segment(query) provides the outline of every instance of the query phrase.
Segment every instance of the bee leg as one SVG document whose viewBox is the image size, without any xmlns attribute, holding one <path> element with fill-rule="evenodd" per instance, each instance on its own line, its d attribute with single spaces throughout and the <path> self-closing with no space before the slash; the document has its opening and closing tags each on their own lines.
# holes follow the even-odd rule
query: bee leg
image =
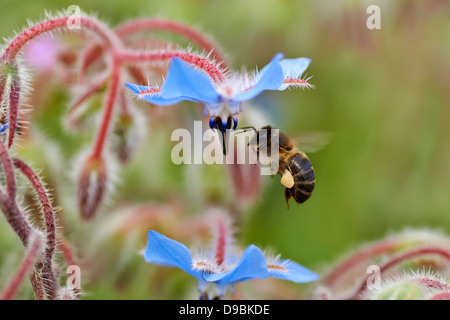
<svg viewBox="0 0 450 320">
<path fill-rule="evenodd" d="M 285 197 L 287 208 L 288 209 L 290 208 L 289 204 L 289 200 L 292 196 L 292 194 L 290 190 L 291 189 L 285 188 Z"/>
</svg>

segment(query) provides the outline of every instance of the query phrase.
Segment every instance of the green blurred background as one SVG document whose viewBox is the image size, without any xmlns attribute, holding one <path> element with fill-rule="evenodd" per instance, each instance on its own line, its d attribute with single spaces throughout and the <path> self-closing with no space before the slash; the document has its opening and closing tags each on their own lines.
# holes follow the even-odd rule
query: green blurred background
<svg viewBox="0 0 450 320">
<path fill-rule="evenodd" d="M 287 58 L 307 56 L 313 60 L 307 71 L 316 89 L 308 91 L 294 90 L 267 94 L 261 99 L 273 120 L 272 124 L 293 137 L 305 131 L 325 131 L 334 133 L 333 139 L 324 149 L 309 156 L 316 172 L 316 188 L 312 197 L 304 204 L 286 210 L 283 190 L 277 178 L 263 177 L 264 189 L 260 200 L 242 212 L 236 241 L 243 246 L 253 243 L 282 253 L 282 257 L 292 259 L 318 271 L 353 247 L 407 227 L 423 227 L 450 231 L 450 3 L 444 0 L 352 1 L 313 0 L 309 1 L 266 0 L 262 1 L 212 1 L 97 0 L 75 1 L 48 0 L 26 1 L 2 0 L 0 14 L 0 37 L 10 37 L 30 19 L 34 21 L 43 16 L 45 10 L 56 11 L 74 4 L 79 5 L 84 11 L 95 13 L 112 26 L 133 18 L 155 16 L 180 20 L 206 32 L 222 47 L 234 69 L 262 67 L 277 52 L 284 52 Z M 61 118 L 67 105 L 68 94 L 61 89 L 50 94 L 33 114 L 37 121 L 30 126 L 37 137 L 34 144 L 18 152 L 55 181 L 47 181 L 57 190 L 55 197 L 64 208 L 67 235 L 77 254 L 87 260 L 95 257 L 104 262 L 82 261 L 104 268 L 91 272 L 97 276 L 87 277 L 86 299 L 127 299 L 196 298 L 194 283 L 185 273 L 158 269 L 143 262 L 137 251 L 145 246 L 145 232 L 116 238 L 105 236 L 98 247 L 92 244 L 106 228 L 101 218 L 89 225 L 82 224 L 77 217 L 72 187 L 57 186 L 59 172 L 71 171 L 70 165 L 56 158 L 70 159 L 93 139 L 90 134 L 72 135 L 63 133 Z M 192 173 L 170 163 L 170 133 L 173 128 L 156 125 L 148 141 L 141 146 L 137 155 L 120 173 L 121 181 L 103 216 L 129 204 L 154 201 L 162 203 L 178 194 L 194 194 L 198 197 L 215 198 L 214 192 L 231 192 L 222 186 L 223 168 L 196 168 Z M 5 283 L 24 252 L 4 221 L 0 219 L 0 254 L 1 262 L 0 283 Z M 381 30 L 368 30 L 366 8 L 373 3 L 381 7 Z M 200 215 L 205 201 L 188 195 L 187 205 L 193 216 Z M 191 178 L 205 179 L 199 190 L 189 187 Z M 24 298 L 31 297 L 27 282 L 22 289 Z M 186 104 L 178 107 L 186 115 L 192 107 Z M 293 289 L 302 291 L 305 286 L 297 286 Z"/>
</svg>

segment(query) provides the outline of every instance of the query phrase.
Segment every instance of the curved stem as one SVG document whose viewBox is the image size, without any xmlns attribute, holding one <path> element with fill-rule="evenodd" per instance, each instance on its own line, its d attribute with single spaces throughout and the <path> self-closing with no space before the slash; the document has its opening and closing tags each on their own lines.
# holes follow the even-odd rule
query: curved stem
<svg viewBox="0 0 450 320">
<path fill-rule="evenodd" d="M 79 67 L 79 72 L 78 74 L 79 80 L 82 84 L 85 80 L 85 75 L 87 70 L 89 66 L 90 65 L 100 57 L 103 52 L 103 50 L 102 46 L 98 43 L 94 42 L 88 46 L 84 49 L 80 56 L 80 59 L 81 63 Z"/>
<path fill-rule="evenodd" d="M 6 48 L 1 58 L 4 62 L 10 62 L 14 61 L 17 55 L 21 50 L 29 41 L 38 36 L 56 29 L 66 28 L 73 18 L 69 16 L 57 18 L 46 21 L 36 25 L 18 35 Z M 95 33 L 107 46 L 120 47 L 121 43 L 117 36 L 101 23 L 98 21 L 89 17 L 81 16 L 79 19 L 81 29 L 85 28 Z"/>
<path fill-rule="evenodd" d="M 2 163 L 6 181 L 8 195 L 4 194 L 0 189 L 0 209 L 4 214 L 9 224 L 19 237 L 25 247 L 28 245 L 29 237 L 32 231 L 32 228 L 25 218 L 22 212 L 18 207 L 15 200 L 15 194 L 16 186 L 14 174 L 11 161 L 5 147 L 1 141 L 0 143 L 0 159 Z"/>
<path fill-rule="evenodd" d="M 420 277 L 418 278 L 414 278 L 413 281 L 421 286 L 425 286 L 425 287 L 430 289 L 445 290 L 449 290 L 450 292 L 450 285 L 449 285 L 444 282 L 434 279 L 426 277 Z"/>
<path fill-rule="evenodd" d="M 31 183 L 37 194 L 42 206 L 46 228 L 46 245 L 42 262 L 42 277 L 46 284 L 46 291 L 49 297 L 53 298 L 57 290 L 57 285 L 52 266 L 52 261 L 56 244 L 56 230 L 54 218 L 54 211 L 45 188 L 37 175 L 29 166 L 19 159 L 15 158 L 13 160 L 14 166 L 20 170 L 28 179 Z"/>
<path fill-rule="evenodd" d="M 116 35 L 100 22 L 94 19 L 85 16 L 75 17 L 67 16 L 49 20 L 36 25 L 19 34 L 6 48 L 0 59 L 3 63 L 14 63 L 17 55 L 29 41 L 45 33 L 62 28 L 68 28 L 68 24 L 72 22 L 72 19 L 79 19 L 80 29 L 86 29 L 95 33 L 106 46 L 112 48 L 112 53 L 121 48 L 122 44 L 120 40 Z M 10 109 L 10 122 L 8 147 L 12 147 L 13 140 L 15 133 L 18 112 L 19 94 L 19 90 L 17 89 L 12 91 L 13 95 L 11 96 L 12 102 Z M 20 81 L 16 85 L 20 90 Z"/>
<path fill-rule="evenodd" d="M 444 258 L 450 262 L 450 251 L 444 249 L 439 247 L 433 247 L 424 247 L 416 249 L 401 253 L 393 257 L 383 264 L 379 266 L 380 268 L 380 274 L 381 274 L 407 260 L 418 257 L 423 255 L 427 255 L 432 254 L 440 256 Z M 365 290 L 367 285 L 367 281 L 371 275 L 369 274 L 364 277 L 364 278 L 360 285 L 359 285 L 354 293 L 345 300 L 354 300 L 359 298 L 359 297 Z"/>
<path fill-rule="evenodd" d="M 429 299 L 430 300 L 450 300 L 450 292 L 444 292 L 436 294 Z"/>
<path fill-rule="evenodd" d="M 121 64 L 119 60 L 114 53 L 112 60 L 112 71 L 110 83 L 105 102 L 104 113 L 102 117 L 102 122 L 96 138 L 91 156 L 92 158 L 97 159 L 101 159 L 105 143 L 109 130 L 112 119 L 115 104 L 119 95 L 119 87 L 121 79 Z"/>
<path fill-rule="evenodd" d="M 29 166 L 19 159 L 15 158 L 13 160 L 15 168 L 18 168 L 31 183 L 37 194 L 38 198 L 41 203 L 43 209 L 47 235 L 46 238 L 46 247 L 45 252 L 44 259 L 51 263 L 54 253 L 56 242 L 56 230 L 54 218 L 54 211 L 49 198 L 47 194 L 46 190 L 39 178 L 36 174 Z"/>
<path fill-rule="evenodd" d="M 23 261 L 21 265 L 8 286 L 5 290 L 0 296 L 0 300 L 9 300 L 13 298 L 17 292 L 26 275 L 31 268 L 34 262 L 39 255 L 42 244 L 42 237 L 38 233 L 34 233 L 31 237 L 30 245 Z"/>
<path fill-rule="evenodd" d="M 210 40 L 202 33 L 187 25 L 171 20 L 159 18 L 142 18 L 123 23 L 114 30 L 119 37 L 123 38 L 133 33 L 143 31 L 165 31 L 174 33 L 185 37 L 208 52 L 212 52 L 213 56 L 219 61 L 225 63 L 224 55 L 211 40 Z"/>
<path fill-rule="evenodd" d="M 207 59 L 200 57 L 196 55 L 180 51 L 151 51 L 147 52 L 143 51 L 138 51 L 124 50 L 118 53 L 120 58 L 124 63 L 139 63 L 153 61 L 162 61 L 172 59 L 173 57 L 177 57 L 205 71 L 216 82 L 222 82 L 225 78 L 224 73 Z"/>
<path fill-rule="evenodd" d="M 10 200 L 15 202 L 16 190 L 16 185 L 15 176 L 12 163 L 7 151 L 5 147 L 1 141 L 0 143 L 0 160 L 2 164 L 6 183 L 7 193 Z"/>
<path fill-rule="evenodd" d="M 224 68 L 228 68 L 228 65 L 225 60 L 223 52 L 221 52 L 215 44 L 202 33 L 187 25 L 179 22 L 161 18 L 142 18 L 126 22 L 116 27 L 115 34 L 122 39 L 133 33 L 143 31 L 160 31 L 169 32 L 183 36 L 205 50 L 206 52 L 210 52 L 217 61 L 221 62 Z M 83 80 L 85 72 L 88 66 L 100 56 L 102 52 L 102 48 L 97 43 L 93 43 L 84 51 L 81 59 L 82 63 L 80 69 L 80 74 L 81 80 Z"/>
<path fill-rule="evenodd" d="M 20 98 L 20 93 L 21 87 L 20 78 L 16 77 L 13 81 L 12 86 L 10 93 L 9 114 L 9 127 L 8 146 L 9 149 L 12 146 L 14 137 L 16 132 L 17 126 L 19 108 Z"/>
<path fill-rule="evenodd" d="M 102 89 L 108 81 L 109 79 L 109 74 L 107 75 L 88 87 L 85 91 L 74 100 L 69 107 L 68 113 L 71 114 L 80 106 L 90 97 L 94 94 Z"/>
<path fill-rule="evenodd" d="M 35 293 L 35 299 L 38 300 L 45 300 L 45 297 L 44 286 L 42 282 L 42 279 L 39 272 L 35 270 L 34 272 L 30 274 L 30 281 L 32 285 L 34 293 Z"/>
<path fill-rule="evenodd" d="M 388 240 L 382 242 L 376 243 L 363 248 L 359 250 L 355 253 L 340 263 L 339 265 L 332 269 L 330 273 L 324 277 L 323 281 L 324 285 L 330 287 L 334 285 L 355 267 L 362 264 L 365 261 L 378 255 L 383 254 L 394 252 L 398 247 L 397 241 Z"/>
<path fill-rule="evenodd" d="M 219 218 L 219 220 L 217 224 L 217 234 L 215 250 L 215 259 L 217 263 L 218 267 L 224 264 L 225 260 L 227 244 L 228 244 L 228 227 L 226 221 L 223 219 Z"/>
<path fill-rule="evenodd" d="M 76 265 L 78 264 L 75 261 L 72 251 L 65 238 L 60 238 L 59 240 L 58 247 L 61 252 L 63 256 L 67 266 Z"/>
</svg>

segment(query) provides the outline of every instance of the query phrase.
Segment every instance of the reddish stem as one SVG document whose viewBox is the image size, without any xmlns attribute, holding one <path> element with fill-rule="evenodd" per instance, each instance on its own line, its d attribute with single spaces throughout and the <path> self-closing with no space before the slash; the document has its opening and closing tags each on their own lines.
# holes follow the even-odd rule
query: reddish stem
<svg viewBox="0 0 450 320">
<path fill-rule="evenodd" d="M 334 285 L 355 267 L 362 264 L 365 261 L 376 256 L 381 254 L 385 254 L 393 252 L 398 248 L 398 244 L 396 241 L 388 240 L 386 241 L 380 242 L 363 248 L 358 251 L 342 262 L 336 267 L 326 276 L 323 279 L 323 284 L 329 287 Z"/>
<path fill-rule="evenodd" d="M 450 292 L 444 292 L 436 294 L 429 299 L 430 300 L 450 300 Z"/>
<path fill-rule="evenodd" d="M 222 82 L 225 78 L 224 73 L 207 59 L 200 57 L 196 55 L 184 52 L 178 51 L 153 51 L 149 52 L 137 51 L 124 50 L 119 53 L 120 58 L 126 63 L 136 63 L 154 61 L 160 61 L 169 60 L 175 57 L 177 57 L 185 61 L 190 64 L 195 66 L 201 69 L 207 73 L 215 82 Z"/>
<path fill-rule="evenodd" d="M 20 159 L 14 158 L 13 160 L 14 166 L 20 170 L 28 179 L 31 183 L 36 192 L 39 199 L 41 203 L 43 210 L 46 227 L 47 234 L 46 239 L 46 247 L 45 252 L 44 259 L 50 262 L 52 260 L 55 248 L 56 240 L 56 230 L 54 218 L 54 212 L 50 200 L 48 196 L 45 188 L 39 178 L 33 170 L 26 164 Z"/>
<path fill-rule="evenodd" d="M 5 290 L 0 297 L 0 300 L 9 300 L 13 298 L 17 292 L 26 275 L 31 268 L 34 262 L 39 255 L 42 243 L 42 237 L 38 233 L 34 233 L 31 239 L 29 247 L 27 252 L 19 268 L 11 281 L 8 286 Z"/>
<path fill-rule="evenodd" d="M 96 43 L 91 43 L 82 53 L 80 59 L 81 62 L 79 74 L 79 80 L 82 84 L 84 81 L 84 79 L 87 68 L 103 53 L 103 49 L 100 44 Z"/>
<path fill-rule="evenodd" d="M 63 256 L 66 262 L 66 265 L 69 266 L 73 265 L 77 265 L 74 258 L 70 247 L 67 243 L 67 241 L 63 238 L 61 238 L 59 242 L 58 247 L 60 249 Z"/>
<path fill-rule="evenodd" d="M 432 254 L 440 256 L 446 259 L 450 262 L 450 252 L 442 248 L 438 247 L 433 247 L 429 246 L 411 250 L 406 252 L 403 252 L 393 257 L 389 260 L 380 266 L 380 274 L 381 274 L 405 261 L 410 259 L 419 257 L 419 256 Z M 366 275 L 354 294 L 353 294 L 345 300 L 354 300 L 359 298 L 359 297 L 364 291 L 366 289 L 367 281 L 371 275 L 371 274 Z"/>
<path fill-rule="evenodd" d="M 41 276 L 40 273 L 41 272 L 35 271 L 34 272 L 30 274 L 30 279 L 35 295 L 35 299 L 38 300 L 45 300 L 45 294 Z"/>
<path fill-rule="evenodd" d="M 77 265 L 73 256 L 72 251 L 65 238 L 61 238 L 58 247 L 61 251 L 64 258 L 66 262 L 66 265 L 69 266 Z M 72 289 L 76 299 L 79 299 L 80 294 L 80 290 L 76 288 Z"/>
<path fill-rule="evenodd" d="M 5 80 L 6 80 L 3 73 L 1 73 L 0 76 L 0 107 L 3 101 L 3 97 L 5 88 L 5 83 L 6 85 Z M 2 119 L 4 116 L 3 114 Z"/>
<path fill-rule="evenodd" d="M 21 33 L 7 46 L 0 60 L 7 62 L 13 62 L 20 51 L 28 42 L 38 36 L 50 31 L 62 28 L 66 28 L 69 22 L 71 22 L 72 17 L 62 17 L 49 20 L 36 25 Z M 120 47 L 121 43 L 117 36 L 101 23 L 94 19 L 81 16 L 79 19 L 81 29 L 85 28 L 95 33 L 107 46 Z"/>
<path fill-rule="evenodd" d="M 215 255 L 215 259 L 218 266 L 221 266 L 224 262 L 225 261 L 226 249 L 228 241 L 228 229 L 227 222 L 221 217 L 218 218 L 217 230 L 217 234 Z"/>
<path fill-rule="evenodd" d="M 221 62 L 225 69 L 228 67 L 223 54 L 212 41 L 207 38 L 200 32 L 187 25 L 167 19 L 157 18 L 143 18 L 123 23 L 115 29 L 116 35 L 121 38 L 124 38 L 135 32 L 144 31 L 150 31 L 154 30 L 170 32 L 183 36 L 190 40 L 201 48 L 208 52 L 211 52 L 216 59 Z M 87 67 L 102 54 L 102 47 L 95 43 L 88 47 L 84 52 L 81 61 L 82 61 L 80 73 L 81 81 L 83 78 Z"/>
<path fill-rule="evenodd" d="M 6 48 L 0 59 L 3 63 L 14 63 L 17 55 L 29 41 L 47 32 L 62 28 L 66 28 L 71 21 L 72 17 L 62 17 L 43 22 L 32 27 L 18 35 Z M 121 42 L 114 33 L 98 21 L 87 17 L 78 17 L 80 24 L 80 29 L 84 28 L 94 32 L 107 46 L 117 49 L 121 48 Z M 19 95 L 19 89 L 11 90 L 10 121 L 8 148 L 12 146 L 14 136 L 17 122 Z M 20 84 L 17 80 L 18 83 L 12 84 L 20 89 Z"/>
<path fill-rule="evenodd" d="M 73 101 L 68 110 L 69 114 L 73 113 L 75 110 L 91 96 L 100 90 L 106 84 L 109 79 L 109 75 L 107 75 L 95 83 L 89 86 L 84 92 Z"/>
<path fill-rule="evenodd" d="M 115 31 L 118 36 L 122 38 L 139 31 L 150 31 L 155 30 L 172 32 L 185 37 L 207 51 L 212 53 L 217 60 L 226 63 L 223 55 L 217 48 L 217 46 L 200 32 L 187 25 L 167 19 L 155 18 L 143 18 L 123 23 L 116 28 Z"/>
<path fill-rule="evenodd" d="M 102 117 L 102 121 L 93 149 L 91 156 L 94 159 L 101 159 L 105 143 L 109 130 L 116 102 L 119 95 L 119 89 L 121 78 L 121 64 L 114 54 L 113 56 L 111 79 L 105 102 L 104 113 Z"/>
<path fill-rule="evenodd" d="M 28 179 L 31 183 L 37 194 L 42 206 L 46 228 L 46 245 L 42 263 L 43 278 L 46 282 L 46 291 L 51 299 L 56 294 L 57 286 L 55 277 L 52 268 L 52 263 L 56 242 L 56 230 L 54 218 L 54 211 L 48 196 L 46 190 L 41 181 L 34 171 L 29 166 L 19 159 L 15 158 L 13 160 L 14 166 L 20 170 Z"/>
<path fill-rule="evenodd" d="M 440 281 L 426 277 L 419 277 L 421 278 L 417 278 L 413 279 L 414 282 L 429 289 L 448 290 L 450 291 L 450 285 Z"/>
<path fill-rule="evenodd" d="M 5 177 L 7 192 L 10 201 L 15 202 L 16 190 L 16 185 L 15 176 L 12 163 L 7 151 L 2 142 L 0 142 L 0 160 L 2 164 L 3 168 L 3 172 Z"/>
<path fill-rule="evenodd" d="M 25 247 L 27 247 L 32 228 L 26 220 L 22 212 L 18 207 L 15 200 L 15 191 L 16 187 L 14 174 L 11 161 L 5 147 L 1 141 L 0 144 L 0 159 L 2 163 L 6 181 L 8 195 L 5 195 L 0 189 L 0 209 L 4 214 L 8 222 L 12 228 L 17 234 Z"/>
<path fill-rule="evenodd" d="M 8 144 L 8 148 L 11 148 L 16 131 L 17 127 L 17 122 L 19 109 L 20 93 L 21 87 L 20 83 L 20 79 L 17 75 L 16 77 L 14 77 L 10 93 L 9 114 L 9 129 Z"/>
</svg>

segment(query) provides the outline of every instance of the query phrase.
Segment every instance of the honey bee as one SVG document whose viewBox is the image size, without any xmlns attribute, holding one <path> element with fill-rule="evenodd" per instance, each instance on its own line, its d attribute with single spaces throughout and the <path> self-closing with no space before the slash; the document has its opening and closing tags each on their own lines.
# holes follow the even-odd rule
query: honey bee
<svg viewBox="0 0 450 320">
<path fill-rule="evenodd" d="M 253 147 L 257 153 L 258 157 L 261 155 L 261 150 L 266 149 L 266 155 L 271 154 L 271 147 L 278 148 L 279 154 L 279 160 L 277 169 L 272 170 L 273 174 L 278 173 L 281 177 L 281 183 L 285 188 L 285 198 L 287 207 L 289 208 L 289 199 L 293 197 L 297 204 L 303 203 L 310 198 L 315 187 L 315 171 L 307 155 L 298 149 L 294 140 L 289 137 L 285 134 L 276 130 L 269 125 L 257 130 L 251 126 L 255 133 L 248 145 Z M 318 141 L 312 143 L 317 147 L 328 139 L 328 135 L 322 135 L 319 142 L 318 136 L 313 139 Z M 278 134 L 278 143 L 272 145 L 271 140 Z M 272 162 L 270 168 L 274 167 Z"/>
</svg>

